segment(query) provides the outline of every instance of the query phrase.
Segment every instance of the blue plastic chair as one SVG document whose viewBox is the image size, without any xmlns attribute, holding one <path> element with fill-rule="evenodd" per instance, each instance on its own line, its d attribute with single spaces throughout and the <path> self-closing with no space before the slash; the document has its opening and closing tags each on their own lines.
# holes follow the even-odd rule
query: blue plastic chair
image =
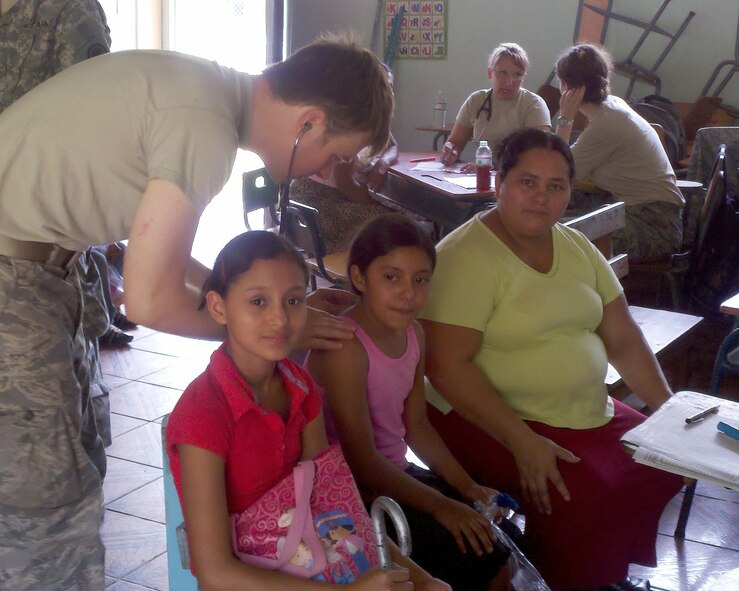
<svg viewBox="0 0 739 591">
<path fill-rule="evenodd" d="M 725 373 L 729 373 L 734 374 L 739 373 L 739 321 L 734 324 L 735 327 L 723 341 L 718 351 L 712 375 L 709 393 L 717 396 L 722 379 Z"/>
<path fill-rule="evenodd" d="M 166 448 L 166 431 L 169 415 L 166 415 L 162 422 L 163 483 L 164 489 L 167 553 L 169 584 L 170 591 L 198 591 L 197 581 L 189 569 L 189 558 L 182 511 L 169 464 Z"/>
</svg>

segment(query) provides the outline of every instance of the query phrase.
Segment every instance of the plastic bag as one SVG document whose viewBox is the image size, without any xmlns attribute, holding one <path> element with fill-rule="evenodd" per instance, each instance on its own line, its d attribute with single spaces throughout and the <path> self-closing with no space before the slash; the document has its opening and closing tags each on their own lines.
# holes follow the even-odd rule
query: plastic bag
<svg viewBox="0 0 739 591">
<path fill-rule="evenodd" d="M 508 563 L 511 575 L 511 587 L 516 591 L 551 591 L 541 575 L 511 539 L 496 523 L 500 508 L 514 510 L 518 508 L 516 501 L 506 493 L 500 493 L 492 498 L 492 505 L 486 505 L 477 500 L 474 505 L 476 510 L 490 521 L 494 533 L 497 538 L 510 552 Z"/>
</svg>

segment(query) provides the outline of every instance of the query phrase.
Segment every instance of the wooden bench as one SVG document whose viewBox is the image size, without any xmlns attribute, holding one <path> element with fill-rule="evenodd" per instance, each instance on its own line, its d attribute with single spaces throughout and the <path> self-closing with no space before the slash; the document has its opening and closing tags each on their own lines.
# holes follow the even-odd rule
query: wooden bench
<svg viewBox="0 0 739 591">
<path fill-rule="evenodd" d="M 641 329 L 650 348 L 658 359 L 662 360 L 668 355 L 681 353 L 688 337 L 701 321 L 703 317 L 658 309 L 646 308 L 638 306 L 629 306 L 630 312 Z M 628 393 L 625 389 L 623 381 L 617 371 L 609 364 L 608 370 L 605 381 L 610 393 L 617 398 L 624 398 Z M 687 368 L 687 363 L 683 366 Z"/>
<path fill-rule="evenodd" d="M 585 214 L 565 221 L 564 225 L 582 232 L 602 253 L 608 260 L 616 276 L 620 279 L 628 274 L 628 261 L 627 254 L 613 255 L 612 234 L 625 226 L 625 206 L 623 202 L 608 203 Z"/>
</svg>

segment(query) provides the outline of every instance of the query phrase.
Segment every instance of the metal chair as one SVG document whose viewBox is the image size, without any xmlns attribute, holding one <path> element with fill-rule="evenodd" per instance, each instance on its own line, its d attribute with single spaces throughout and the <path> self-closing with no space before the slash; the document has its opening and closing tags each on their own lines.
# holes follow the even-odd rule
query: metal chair
<svg viewBox="0 0 739 591">
<path fill-rule="evenodd" d="M 734 325 L 733 329 L 720 345 L 712 374 L 709 393 L 716 396 L 725 373 L 739 374 L 739 320 L 737 320 Z"/>
<path fill-rule="evenodd" d="M 280 215 L 280 233 L 304 254 L 307 263 L 311 271 L 311 288 L 316 289 L 316 276 L 320 277 L 337 287 L 346 287 L 349 283 L 347 264 L 348 253 L 344 251 L 327 255 L 323 238 L 319 223 L 319 212 L 314 208 L 298 202 L 290 200 Z"/>
<path fill-rule="evenodd" d="M 253 230 L 248 219 L 248 214 L 254 211 L 260 210 L 264 210 L 269 213 L 270 219 L 265 217 L 266 227 L 274 227 L 279 225 L 279 220 L 276 210 L 279 194 L 279 186 L 271 178 L 265 168 L 260 168 L 255 170 L 244 172 L 242 176 L 242 195 L 244 220 L 247 230 Z"/>
<path fill-rule="evenodd" d="M 163 480 L 165 507 L 165 523 L 166 531 L 169 589 L 173 591 L 198 591 L 197 581 L 189 569 L 190 560 L 184 524 L 183 515 L 171 472 L 166 446 L 166 428 L 168 423 L 169 413 L 163 419 L 161 429 L 163 469 Z"/>
<path fill-rule="evenodd" d="M 682 250 L 674 254 L 668 259 L 661 261 L 638 263 L 629 262 L 630 279 L 633 284 L 638 276 L 647 277 L 658 276 L 656 303 L 660 305 L 660 298 L 666 285 L 670 300 L 670 306 L 673 311 L 681 308 L 687 278 L 691 274 L 703 248 L 706 236 L 718 210 L 719 205 L 725 194 L 725 146 L 721 145 L 716 155 L 709 183 L 699 217 L 698 226 L 695 236 L 690 235 L 690 220 L 693 215 L 690 199 L 686 205 L 683 222 L 685 230 Z"/>
</svg>

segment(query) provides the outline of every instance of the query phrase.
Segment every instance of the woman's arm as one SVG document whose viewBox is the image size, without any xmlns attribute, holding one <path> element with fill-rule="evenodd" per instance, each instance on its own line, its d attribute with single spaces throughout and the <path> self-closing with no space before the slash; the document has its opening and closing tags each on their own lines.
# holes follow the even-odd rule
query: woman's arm
<svg viewBox="0 0 739 591">
<path fill-rule="evenodd" d="M 573 122 L 578 112 L 584 96 L 585 86 L 576 88 L 567 88 L 560 96 L 560 103 L 559 116 Z M 553 126 L 557 135 L 563 140 L 569 144 L 573 123 L 565 126 L 559 126 L 555 123 Z"/>
<path fill-rule="evenodd" d="M 454 408 L 458 414 L 490 435 L 511 451 L 517 464 L 522 490 L 526 498 L 533 502 L 539 511 L 551 513 L 551 504 L 547 484 L 551 482 L 565 500 L 570 500 L 570 495 L 557 467 L 557 459 L 575 463 L 580 460 L 567 450 L 533 432 L 500 397 L 480 367 L 474 362 L 474 358 L 482 343 L 483 334 L 479 331 L 459 326 L 421 320 L 427 338 L 426 373 L 436 389 Z"/>
<path fill-rule="evenodd" d="M 312 352 L 309 364 L 309 371 L 325 390 L 342 449 L 354 475 L 359 484 L 372 490 L 391 497 L 400 503 L 432 515 L 453 533 L 461 550 L 466 551 L 464 541 L 465 537 L 478 555 L 484 547 L 489 553 L 493 549 L 487 530 L 490 525 L 468 506 L 448 498 L 439 492 L 415 479 L 383 456 L 376 448 L 367 398 L 366 381 L 368 362 L 365 350 L 357 340 L 348 343 L 339 351 Z"/>
<path fill-rule="evenodd" d="M 458 121 L 456 121 L 449 137 L 442 150 L 440 159 L 444 164 L 449 165 L 453 164 L 458 160 L 460 155 L 473 135 L 473 128 L 464 125 Z"/>
<path fill-rule="evenodd" d="M 596 331 L 604 343 L 609 361 L 614 366 L 631 390 L 635 393 L 654 411 L 671 396 L 672 392 L 656 359 L 637 324 L 631 315 L 625 298 L 623 294 L 604 307 L 602 320 Z"/>
</svg>

